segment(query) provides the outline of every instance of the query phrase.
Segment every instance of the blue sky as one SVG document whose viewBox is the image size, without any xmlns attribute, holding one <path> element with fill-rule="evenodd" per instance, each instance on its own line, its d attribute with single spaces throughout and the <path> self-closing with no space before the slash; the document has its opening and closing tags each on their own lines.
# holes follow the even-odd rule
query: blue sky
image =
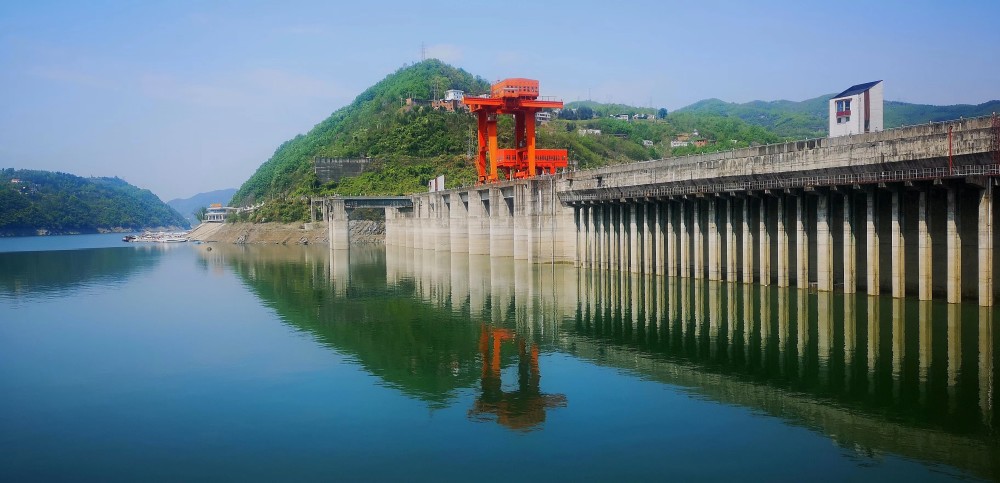
<svg viewBox="0 0 1000 483">
<path fill-rule="evenodd" d="M 760 1 L 750 2 L 694 1 L 419 2 L 239 1 L 77 1 L 11 0 L 0 3 L 0 167 L 57 170 L 85 176 L 119 176 L 166 199 L 239 185 L 286 140 L 309 129 L 372 84 L 402 66 L 419 60 L 423 43 L 429 54 L 484 78 L 525 77 L 540 79 L 543 95 L 676 109 L 710 96 L 736 102 L 783 99 L 801 100 L 836 91 L 861 82 L 884 78 L 887 99 L 930 104 L 979 103 L 1000 97 L 1000 1 L 956 2 L 903 1 L 861 2 Z M 514 12 L 524 13 L 523 25 L 511 25 Z"/>
</svg>

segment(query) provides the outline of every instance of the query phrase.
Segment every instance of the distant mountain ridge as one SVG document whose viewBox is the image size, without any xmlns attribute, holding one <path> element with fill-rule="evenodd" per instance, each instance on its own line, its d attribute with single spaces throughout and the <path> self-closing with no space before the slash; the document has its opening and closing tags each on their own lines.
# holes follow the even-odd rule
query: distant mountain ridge
<svg viewBox="0 0 1000 483">
<path fill-rule="evenodd" d="M 0 236 L 48 234 L 66 234 L 129 231 L 156 228 L 176 229 L 189 227 L 188 221 L 149 190 L 136 187 L 118 178 L 97 177 L 85 178 L 65 173 L 31 170 L 8 169 L 0 170 Z"/>
<path fill-rule="evenodd" d="M 201 207 L 207 207 L 213 203 L 228 204 L 236 190 L 235 188 L 228 188 L 197 194 L 188 198 L 168 200 L 167 204 L 183 216 L 192 224 L 199 222 L 193 213 Z"/>
<path fill-rule="evenodd" d="M 779 100 L 775 101 L 754 101 L 743 103 L 732 103 L 713 98 L 702 100 L 673 112 L 679 113 L 706 114 L 738 118 L 749 123 L 765 127 L 780 136 L 797 139 L 819 137 L 826 137 L 828 128 L 828 101 L 834 93 L 800 101 Z M 1000 110 L 1000 100 L 993 100 L 976 105 L 963 104 L 944 106 L 908 103 L 897 101 L 885 101 L 884 124 L 887 129 L 908 125 L 944 121 L 966 117 L 984 116 Z"/>
</svg>

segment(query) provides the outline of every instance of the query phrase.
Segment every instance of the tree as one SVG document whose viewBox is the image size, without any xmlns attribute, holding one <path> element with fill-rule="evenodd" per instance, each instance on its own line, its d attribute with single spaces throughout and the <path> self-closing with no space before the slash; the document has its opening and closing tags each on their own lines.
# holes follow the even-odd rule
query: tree
<svg viewBox="0 0 1000 483">
<path fill-rule="evenodd" d="M 207 212 L 207 207 L 203 206 L 192 212 L 192 213 L 196 218 L 199 222 L 203 222 L 206 216 Z"/>
<path fill-rule="evenodd" d="M 593 110 L 587 106 L 583 106 L 577 109 L 577 118 L 580 120 L 585 120 L 592 119 L 594 114 Z"/>
<path fill-rule="evenodd" d="M 666 118 L 668 114 L 668 110 L 665 108 L 660 108 L 657 112 L 657 117 L 660 119 L 664 119 Z"/>
</svg>

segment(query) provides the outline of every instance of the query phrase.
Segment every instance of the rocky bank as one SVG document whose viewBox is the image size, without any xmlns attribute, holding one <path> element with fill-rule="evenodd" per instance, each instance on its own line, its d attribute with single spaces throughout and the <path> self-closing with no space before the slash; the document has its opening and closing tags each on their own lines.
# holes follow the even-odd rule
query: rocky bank
<svg viewBox="0 0 1000 483">
<path fill-rule="evenodd" d="M 203 223 L 190 232 L 188 238 L 193 241 L 244 244 L 280 244 L 284 245 L 329 244 L 328 231 L 325 223 L 217 223 Z M 351 243 L 384 243 L 385 239 L 384 221 L 352 220 L 350 226 Z"/>
</svg>

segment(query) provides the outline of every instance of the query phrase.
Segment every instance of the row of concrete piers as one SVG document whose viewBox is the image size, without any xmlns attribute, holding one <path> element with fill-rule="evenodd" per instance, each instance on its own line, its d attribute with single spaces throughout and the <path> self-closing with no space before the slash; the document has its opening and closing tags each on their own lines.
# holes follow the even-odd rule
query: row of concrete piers
<svg viewBox="0 0 1000 483">
<path fill-rule="evenodd" d="M 978 298 L 980 306 L 993 306 L 995 296 L 994 275 L 993 178 L 959 180 L 859 185 L 628 199 L 574 204 L 577 251 L 574 258 L 579 266 L 688 278 L 729 281 L 852 293 L 863 291 L 872 296 L 887 293 L 899 298 L 915 294 L 921 301 L 939 297 L 956 304 L 964 298 Z"/>
</svg>

